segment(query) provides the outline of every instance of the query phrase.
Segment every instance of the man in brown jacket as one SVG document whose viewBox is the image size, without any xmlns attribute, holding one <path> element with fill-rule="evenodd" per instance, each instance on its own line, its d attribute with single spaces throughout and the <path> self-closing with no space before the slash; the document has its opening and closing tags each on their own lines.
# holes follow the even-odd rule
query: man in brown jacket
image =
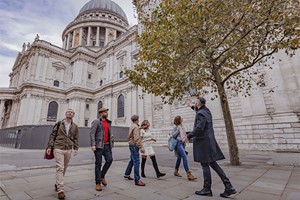
<svg viewBox="0 0 300 200">
<path fill-rule="evenodd" d="M 140 129 L 138 124 L 139 120 L 139 116 L 135 115 L 131 116 L 132 124 L 129 130 L 128 140 L 129 144 L 130 156 L 130 162 L 129 162 L 125 172 L 124 178 L 126 178 L 130 180 L 133 180 L 133 178 L 129 176 L 132 170 L 132 167 L 134 167 L 134 177 L 135 185 L 140 186 L 145 186 L 145 182 L 144 184 L 140 179 L 139 171 L 140 163 L 140 159 L 139 152 L 141 149 L 141 153 L 144 153 L 144 149 L 142 145 L 142 140 L 140 136 Z"/>
<path fill-rule="evenodd" d="M 75 114 L 75 113 L 72 109 L 68 109 L 65 114 L 66 118 L 64 120 L 60 121 L 54 125 L 47 147 L 47 154 L 50 154 L 52 148 L 54 148 L 54 153 L 56 164 L 56 180 L 55 189 L 58 194 L 58 199 L 62 200 L 65 199 L 64 189 L 63 184 L 63 178 L 65 174 L 71 156 L 72 146 L 74 150 L 74 156 L 76 156 L 78 152 L 78 128 L 76 124 L 72 120 Z"/>
</svg>

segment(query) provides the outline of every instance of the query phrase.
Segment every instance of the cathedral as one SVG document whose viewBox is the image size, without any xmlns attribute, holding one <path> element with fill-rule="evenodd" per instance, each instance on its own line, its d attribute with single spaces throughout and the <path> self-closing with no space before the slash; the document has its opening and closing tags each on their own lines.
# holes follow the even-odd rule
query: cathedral
<svg viewBox="0 0 300 200">
<path fill-rule="evenodd" d="M 139 25 L 130 27 L 125 13 L 120 6 L 111 0 L 91 0 L 82 7 L 75 19 L 66 26 L 62 33 L 62 47 L 56 46 L 49 41 L 44 41 L 38 34 L 31 44 L 24 44 L 22 51 L 18 53 L 10 75 L 10 87 L 0 89 L 0 129 L 30 125 L 52 125 L 57 121 L 63 119 L 66 109 L 71 108 L 75 110 L 74 121 L 81 127 L 90 127 L 91 122 L 97 118 L 99 108 L 104 107 L 109 108 L 109 117 L 115 127 L 129 127 L 131 123 L 130 117 L 134 114 L 139 115 L 141 120 L 147 119 L 150 121 L 152 130 L 159 143 L 165 143 L 172 126 L 174 117 L 180 114 L 183 118 L 185 127 L 189 132 L 192 128 L 194 121 L 194 113 L 188 106 L 194 99 L 187 96 L 171 105 L 163 104 L 160 97 L 149 94 L 143 94 L 142 89 L 132 84 L 124 73 L 126 69 L 133 69 L 138 55 L 138 46 L 135 40 Z M 291 58 L 280 52 L 275 55 L 274 66 L 272 70 L 266 70 L 267 85 L 263 88 L 254 88 L 251 97 L 234 96 L 230 97 L 230 105 L 239 148 L 244 149 L 274 150 L 281 149 L 300 149 L 300 62 L 299 51 L 295 51 L 297 55 Z M 216 136 L 221 146 L 227 147 L 227 140 L 223 118 L 219 100 L 209 101 L 211 96 L 207 95 L 207 105 L 212 111 Z"/>
</svg>

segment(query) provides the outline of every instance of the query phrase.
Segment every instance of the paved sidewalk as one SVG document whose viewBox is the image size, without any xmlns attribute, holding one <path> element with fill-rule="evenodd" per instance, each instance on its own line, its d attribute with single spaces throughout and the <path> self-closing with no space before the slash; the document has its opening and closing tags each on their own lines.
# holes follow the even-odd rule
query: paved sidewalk
<svg viewBox="0 0 300 200">
<path fill-rule="evenodd" d="M 68 200 L 86 200 L 90 199 L 125 200 L 133 199 L 156 200 L 186 199 L 191 200 L 195 199 L 199 200 L 209 200 L 224 199 L 218 196 L 225 189 L 216 173 L 212 172 L 213 178 L 213 197 L 202 197 L 194 194 L 195 191 L 201 189 L 203 180 L 202 175 L 202 171 L 198 165 L 191 165 L 191 170 L 194 176 L 199 178 L 195 181 L 187 181 L 183 168 L 179 169 L 183 177 L 174 177 L 172 165 L 160 167 L 161 171 L 166 172 L 167 176 L 157 179 L 150 161 L 146 164 L 146 174 L 147 178 L 141 178 L 147 185 L 144 187 L 135 186 L 133 181 L 125 180 L 123 174 L 127 164 L 126 160 L 114 161 L 106 177 L 108 184 L 101 192 L 95 191 L 94 178 L 94 164 L 73 165 L 68 168 L 65 179 L 65 193 Z M 253 200 L 299 200 L 300 194 L 300 167 L 288 166 L 275 166 L 262 161 L 266 153 L 256 153 L 248 154 L 249 159 L 244 161 L 241 166 L 229 166 L 228 161 L 220 162 L 222 167 L 232 182 L 238 193 L 230 198 L 232 199 Z M 55 174 L 55 168 L 51 167 L 36 169 L 19 169 L 0 172 L 0 200 L 28 200 L 32 199 L 37 200 L 53 200 L 58 199 L 54 190 Z M 189 163 L 194 162 L 190 158 Z"/>
</svg>

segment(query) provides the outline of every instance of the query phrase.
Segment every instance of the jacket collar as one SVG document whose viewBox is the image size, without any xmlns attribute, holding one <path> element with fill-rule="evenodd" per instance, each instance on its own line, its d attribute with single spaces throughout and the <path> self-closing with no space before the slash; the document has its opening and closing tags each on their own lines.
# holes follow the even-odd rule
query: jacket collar
<svg viewBox="0 0 300 200">
<path fill-rule="evenodd" d="M 105 120 L 109 123 L 111 123 L 111 121 L 107 119 Z M 102 121 L 100 117 L 97 119 L 100 121 Z"/>
</svg>

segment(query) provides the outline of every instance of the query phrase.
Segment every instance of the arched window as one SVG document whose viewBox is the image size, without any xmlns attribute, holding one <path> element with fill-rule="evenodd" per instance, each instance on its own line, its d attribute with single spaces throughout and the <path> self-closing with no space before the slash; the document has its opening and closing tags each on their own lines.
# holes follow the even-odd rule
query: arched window
<svg viewBox="0 0 300 200">
<path fill-rule="evenodd" d="M 55 80 L 53 85 L 57 87 L 59 87 L 59 81 Z"/>
<path fill-rule="evenodd" d="M 118 98 L 118 102 L 117 117 L 119 117 L 117 118 L 124 117 L 124 96 L 121 94 Z"/>
<path fill-rule="evenodd" d="M 99 83 L 101 87 L 103 84 L 103 80 L 101 79 Z"/>
<path fill-rule="evenodd" d="M 119 78 L 123 78 L 124 74 L 124 72 L 122 70 L 119 74 Z"/>
<path fill-rule="evenodd" d="M 103 105 L 102 101 L 99 101 L 98 103 L 97 116 L 99 119 L 99 112 L 98 112 L 101 107 L 102 109 Z"/>
<path fill-rule="evenodd" d="M 47 121 L 56 121 L 57 117 L 58 107 L 58 103 L 54 101 L 51 101 L 49 104 L 47 117 Z"/>
</svg>

